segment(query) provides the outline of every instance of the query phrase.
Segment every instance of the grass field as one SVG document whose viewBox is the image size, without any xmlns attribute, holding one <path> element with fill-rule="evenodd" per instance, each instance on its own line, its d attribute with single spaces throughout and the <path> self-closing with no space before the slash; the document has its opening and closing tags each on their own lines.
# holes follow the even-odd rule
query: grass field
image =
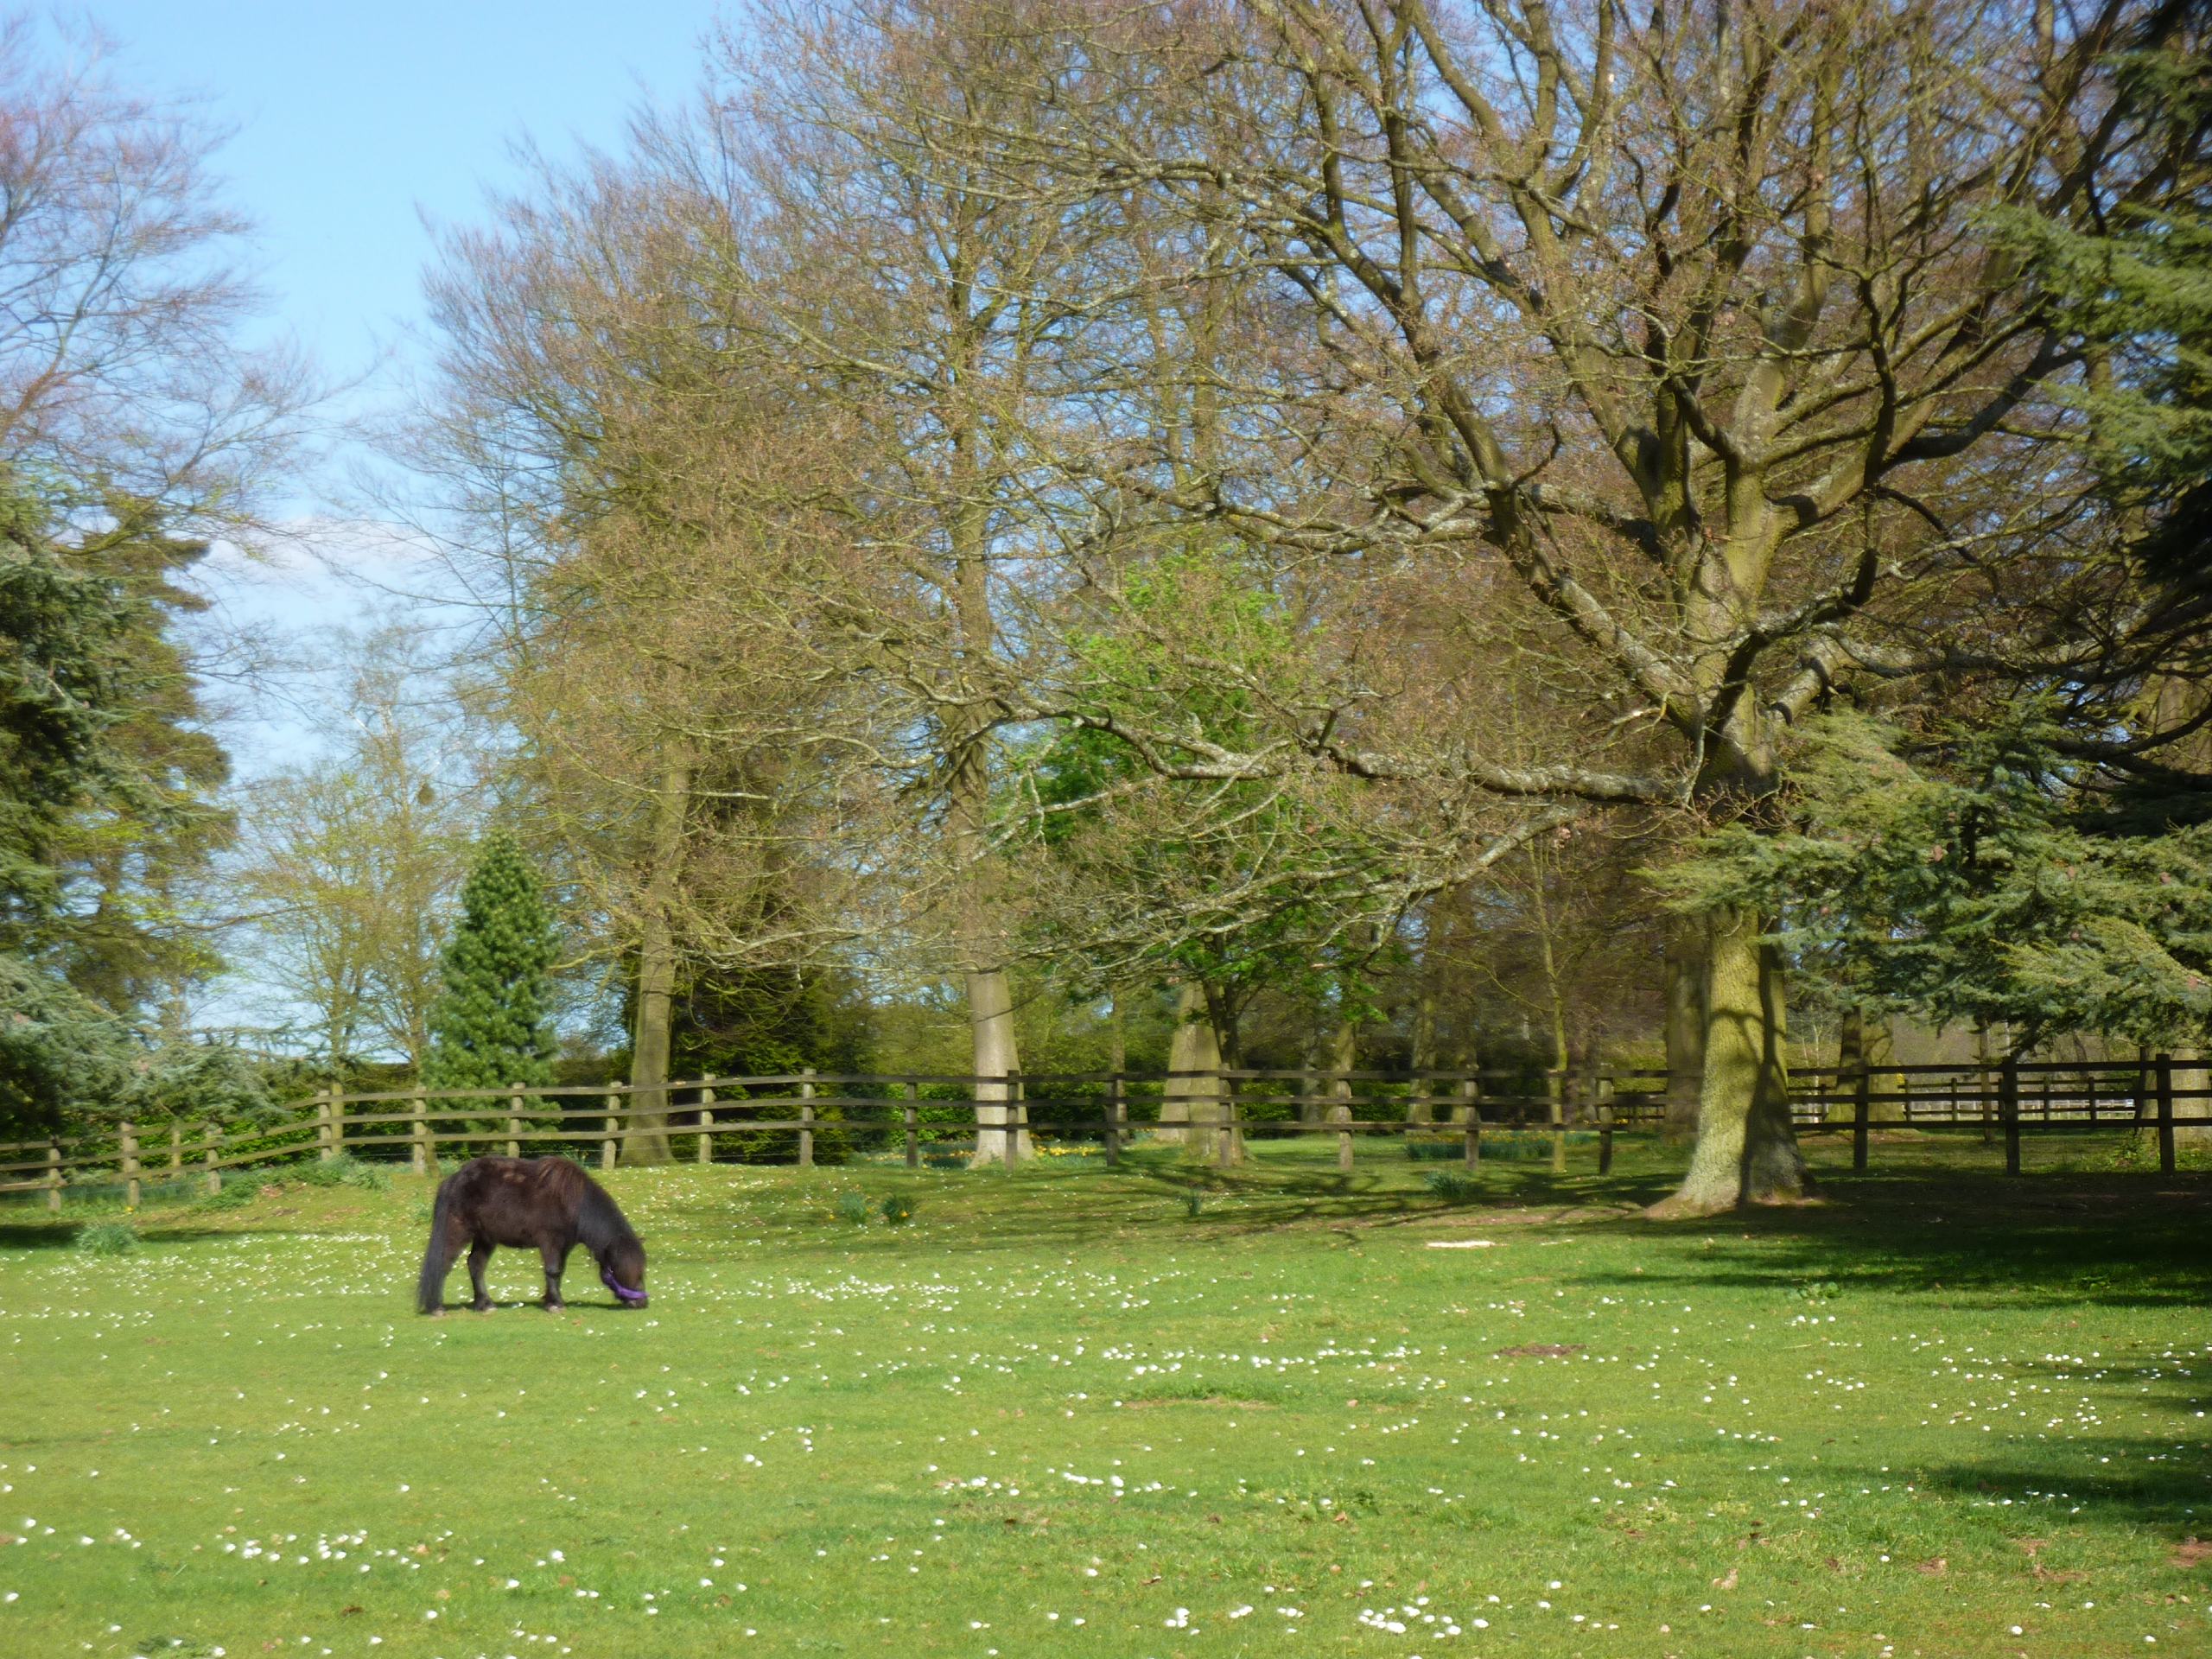
<svg viewBox="0 0 2212 1659">
<path fill-rule="evenodd" d="M 1381 1152 L 1341 1179 L 1320 1146 L 1267 1149 L 1255 1170 L 1226 1179 L 1144 1153 L 1116 1171 L 1069 1157 L 1011 1176 L 883 1169 L 621 1172 L 610 1183 L 652 1249 L 649 1310 L 618 1313 L 580 1261 L 567 1318 L 515 1305 L 537 1290 L 531 1258 L 495 1258 L 496 1313 L 423 1320 L 408 1311 L 429 1186 L 401 1176 L 385 1189 L 289 1185 L 230 1211 L 150 1205 L 118 1254 L 85 1249 L 86 1220 L 0 1211 L 0 1655 L 353 1656 L 1093 1655 L 1105 1659 L 1239 1655 L 2094 1655 L 2211 1649 L 2212 1456 L 2211 1191 L 2205 1178 L 2088 1169 L 2013 1182 L 1885 1146 L 1875 1179 L 1831 1178 L 1820 1206 L 1662 1228 L 1631 1215 L 1666 1185 L 1654 1153 L 1630 1148 L 1612 1177 L 1495 1160 L 1458 1202 L 1423 1186 L 1434 1168 Z M 913 1221 L 887 1225 L 880 1201 L 909 1196 Z M 867 1195 L 864 1224 L 838 1215 L 846 1192 Z"/>
</svg>

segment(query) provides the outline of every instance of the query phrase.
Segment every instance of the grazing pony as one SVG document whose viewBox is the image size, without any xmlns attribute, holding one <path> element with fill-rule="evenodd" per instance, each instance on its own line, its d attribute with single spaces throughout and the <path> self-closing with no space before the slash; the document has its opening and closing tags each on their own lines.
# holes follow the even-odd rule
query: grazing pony
<svg viewBox="0 0 2212 1659">
<path fill-rule="evenodd" d="M 486 1286 L 486 1267 L 495 1245 L 535 1249 L 541 1254 L 545 1281 L 543 1305 L 550 1312 L 564 1308 L 559 1286 L 568 1253 L 580 1243 L 595 1257 L 602 1281 L 624 1306 L 645 1306 L 644 1247 L 612 1198 L 582 1167 L 566 1159 L 479 1157 L 442 1182 L 436 1192 L 430 1238 L 418 1282 L 418 1306 L 424 1314 L 442 1315 L 444 1281 L 457 1255 L 467 1246 L 476 1312 L 488 1312 L 493 1305 Z"/>
</svg>

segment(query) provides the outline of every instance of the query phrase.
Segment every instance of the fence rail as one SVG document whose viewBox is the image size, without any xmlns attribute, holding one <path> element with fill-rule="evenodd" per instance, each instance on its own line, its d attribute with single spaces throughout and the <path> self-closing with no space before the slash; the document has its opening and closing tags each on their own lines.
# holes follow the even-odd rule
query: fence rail
<svg viewBox="0 0 2212 1659">
<path fill-rule="evenodd" d="M 69 1185 L 112 1181 L 135 1207 L 148 1180 L 198 1181 L 219 1192 L 226 1174 L 309 1155 L 328 1161 L 346 1154 L 400 1160 L 425 1173 L 445 1151 L 591 1150 L 609 1167 L 628 1149 L 654 1157 L 817 1162 L 817 1154 L 899 1150 L 909 1167 L 934 1157 L 1004 1154 L 1025 1137 L 1093 1143 L 1113 1162 L 1136 1133 L 1179 1141 L 1227 1165 L 1249 1139 L 1334 1135 L 1339 1166 L 1351 1169 L 1358 1137 L 1418 1136 L 1478 1164 L 1485 1133 L 1548 1135 L 1556 1165 L 1570 1133 L 1595 1133 L 1601 1171 L 1610 1167 L 1616 1132 L 1643 1132 L 1665 1124 L 1674 1077 L 1663 1069 L 1592 1065 L 1561 1072 L 1485 1069 L 1408 1071 L 1236 1069 L 1183 1072 L 1005 1075 L 792 1073 L 632 1084 L 319 1094 L 287 1122 L 247 1126 L 120 1123 L 109 1132 L 0 1144 L 0 1194 L 42 1192 L 54 1211 Z M 1850 1133 L 1856 1170 L 1866 1170 L 1874 1130 L 1970 1126 L 2004 1141 L 2008 1173 L 2019 1173 L 2023 1136 L 2120 1125 L 2156 1132 L 2162 1170 L 2174 1171 L 2177 1133 L 2212 1128 L 2212 1095 L 2202 1067 L 2159 1056 L 2133 1062 L 2018 1061 L 1999 1065 L 1804 1066 L 1791 1074 L 1790 1112 L 1800 1131 Z"/>
</svg>

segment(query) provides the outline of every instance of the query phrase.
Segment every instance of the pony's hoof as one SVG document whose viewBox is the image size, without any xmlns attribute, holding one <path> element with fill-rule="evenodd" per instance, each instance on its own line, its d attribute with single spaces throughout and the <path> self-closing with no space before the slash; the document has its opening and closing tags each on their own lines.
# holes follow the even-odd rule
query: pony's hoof
<svg viewBox="0 0 2212 1659">
<path fill-rule="evenodd" d="M 446 1311 L 442 1306 L 441 1307 L 429 1311 L 428 1317 L 437 1319 L 442 1319 L 446 1315 Z"/>
<path fill-rule="evenodd" d="M 494 1311 L 493 1303 L 487 1302 L 472 1305 L 473 1311 L 480 1314 L 488 1314 Z"/>
<path fill-rule="evenodd" d="M 567 1310 L 566 1303 L 558 1301 L 549 1301 L 543 1304 L 544 1310 L 553 1313 L 564 1313 Z"/>
</svg>

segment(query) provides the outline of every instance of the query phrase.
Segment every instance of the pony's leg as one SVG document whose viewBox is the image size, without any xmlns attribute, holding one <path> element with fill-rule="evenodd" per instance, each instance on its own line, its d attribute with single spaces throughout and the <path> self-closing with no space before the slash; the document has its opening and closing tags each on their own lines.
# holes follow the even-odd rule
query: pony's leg
<svg viewBox="0 0 2212 1659">
<path fill-rule="evenodd" d="M 443 1318 L 442 1287 L 464 1241 L 455 1236 L 455 1230 L 449 1224 L 439 1226 L 433 1234 L 418 1286 L 418 1297 L 422 1311 L 435 1318 Z"/>
<path fill-rule="evenodd" d="M 548 1311 L 563 1311 L 566 1306 L 561 1294 L 560 1282 L 564 1269 L 567 1249 L 547 1243 L 540 1248 L 545 1280 L 544 1306 Z"/>
<path fill-rule="evenodd" d="M 486 1270 L 494 1246 L 489 1242 L 480 1237 L 472 1246 L 468 1259 L 468 1268 L 474 1291 L 474 1309 L 480 1313 L 491 1312 L 493 1304 L 486 1282 Z"/>
</svg>

